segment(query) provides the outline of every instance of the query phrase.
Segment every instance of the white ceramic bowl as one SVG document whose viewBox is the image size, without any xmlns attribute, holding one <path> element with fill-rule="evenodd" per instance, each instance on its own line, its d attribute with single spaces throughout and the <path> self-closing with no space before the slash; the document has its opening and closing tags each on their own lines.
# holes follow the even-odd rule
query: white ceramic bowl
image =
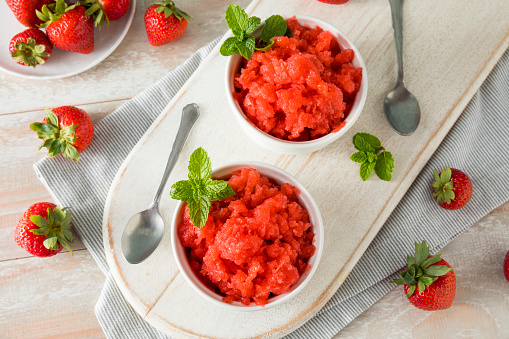
<svg viewBox="0 0 509 339">
<path fill-rule="evenodd" d="M 257 144 L 273 152 L 287 154 L 303 154 L 316 151 L 324 147 L 337 140 L 351 128 L 360 115 L 366 100 L 368 87 L 366 69 L 364 62 L 357 48 L 347 36 L 337 28 L 330 24 L 322 20 L 312 17 L 301 15 L 295 15 L 300 24 L 311 27 L 320 26 L 323 30 L 331 32 L 337 39 L 342 49 L 353 49 L 355 56 L 352 63 L 356 67 L 362 67 L 363 71 L 361 85 L 354 104 L 346 120 L 345 126 L 338 131 L 314 140 L 308 141 L 289 141 L 280 139 L 263 132 L 247 119 L 238 102 L 234 99 L 232 95 L 235 91 L 234 82 L 234 76 L 238 71 L 242 58 L 240 55 L 235 55 L 228 58 L 225 77 L 225 85 L 228 102 L 235 116 L 243 131 Z"/>
<path fill-rule="evenodd" d="M 278 305 L 290 299 L 302 290 L 309 281 L 316 270 L 322 254 L 324 239 L 323 222 L 318 208 L 315 201 L 305 187 L 292 176 L 286 172 L 278 168 L 268 164 L 256 162 L 230 163 L 213 171 L 213 177 L 218 178 L 229 178 L 234 171 L 243 168 L 254 168 L 262 175 L 268 177 L 278 184 L 288 183 L 300 190 L 299 203 L 309 212 L 310 218 L 315 235 L 314 239 L 314 243 L 316 250 L 315 254 L 309 259 L 308 263 L 311 267 L 300 278 L 294 286 L 286 293 L 270 298 L 265 306 L 258 306 L 253 303 L 247 306 L 239 302 L 235 302 L 229 304 L 222 301 L 222 296 L 211 290 L 201 282 L 190 267 L 184 248 L 181 244 L 177 232 L 177 227 L 182 217 L 184 210 L 184 203 L 180 202 L 177 206 L 173 216 L 171 230 L 171 239 L 174 258 L 175 258 L 179 269 L 185 279 L 196 292 L 205 299 L 219 306 L 238 311 L 255 311 L 267 309 Z"/>
</svg>

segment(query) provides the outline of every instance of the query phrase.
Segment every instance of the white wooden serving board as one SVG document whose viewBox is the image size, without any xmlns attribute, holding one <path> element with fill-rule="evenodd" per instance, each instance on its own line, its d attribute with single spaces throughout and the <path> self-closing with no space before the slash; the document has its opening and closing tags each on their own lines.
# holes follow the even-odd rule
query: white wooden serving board
<svg viewBox="0 0 509 339">
<path fill-rule="evenodd" d="M 358 121 L 344 137 L 321 151 L 301 156 L 287 156 L 269 152 L 255 145 L 239 128 L 225 98 L 224 77 L 226 58 L 221 56 L 217 47 L 157 119 L 124 162 L 111 187 L 105 209 L 103 223 L 104 246 L 111 271 L 123 294 L 137 312 L 156 328 L 174 337 L 248 338 L 257 337 L 279 337 L 289 333 L 307 321 L 329 300 L 345 279 L 429 158 L 440 143 L 509 44 L 509 2 L 505 0 L 469 0 L 467 5 L 462 1 L 406 1 L 404 11 L 404 49 L 406 84 L 419 100 L 423 116 L 418 130 L 411 137 L 402 137 L 393 132 L 384 119 L 382 104 L 384 96 L 393 88 L 396 78 L 396 61 L 388 0 L 351 0 L 347 5 L 333 6 L 313 0 L 254 0 L 247 9 L 248 14 L 264 18 L 276 13 L 289 17 L 295 14 L 315 16 L 331 23 L 347 34 L 359 49 L 365 61 L 370 85 L 366 106 Z M 325 231 L 325 246 L 322 258 L 314 277 L 300 294 L 284 305 L 254 313 L 234 312 L 217 308 L 203 299 L 188 286 L 178 271 L 170 247 L 169 225 L 176 203 L 165 193 L 159 206 L 167 225 L 166 234 L 157 250 L 142 264 L 130 265 L 122 257 L 120 243 L 123 228 L 133 214 L 147 207 L 155 194 L 176 133 L 182 108 L 191 101 L 201 106 L 202 113 L 165 188 L 167 193 L 172 182 L 186 178 L 189 155 L 200 145 L 207 150 L 215 167 L 232 161 L 253 160 L 273 164 L 289 172 L 307 187 L 317 202 L 323 216 Z M 392 182 L 384 182 L 374 176 L 364 183 L 359 176 L 359 165 L 348 159 L 354 151 L 351 140 L 356 131 L 376 134 L 396 159 Z"/>
</svg>

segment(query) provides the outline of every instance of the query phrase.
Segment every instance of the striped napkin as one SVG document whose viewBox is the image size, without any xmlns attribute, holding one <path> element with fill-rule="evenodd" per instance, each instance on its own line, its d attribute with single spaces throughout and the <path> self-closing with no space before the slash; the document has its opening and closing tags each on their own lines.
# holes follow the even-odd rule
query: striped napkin
<svg viewBox="0 0 509 339">
<path fill-rule="evenodd" d="M 425 239 L 434 252 L 440 249 L 490 211 L 509 199 L 509 167 L 505 156 L 509 142 L 509 51 L 507 51 L 387 221 L 345 282 L 324 308 L 303 326 L 286 337 L 291 338 L 330 338 L 394 287 L 389 283 L 405 265 L 406 253 L 412 253 L 414 241 Z M 201 49 L 182 65 L 96 124 L 96 133 L 94 141 L 77 164 L 62 158 L 44 159 L 33 166 L 37 174 L 58 205 L 73 206 L 73 223 L 83 242 L 107 277 L 106 282 L 96 306 L 96 315 L 105 333 L 108 338 L 169 338 L 143 320 L 124 299 L 109 272 L 102 243 L 102 215 L 108 190 L 118 169 L 133 147 L 155 119 L 220 39 L 217 39 Z M 437 208 L 429 193 L 429 182 L 432 178 L 432 171 L 447 166 L 460 168 L 470 175 L 474 185 L 474 194 L 470 203 L 460 211 L 447 211 Z"/>
</svg>

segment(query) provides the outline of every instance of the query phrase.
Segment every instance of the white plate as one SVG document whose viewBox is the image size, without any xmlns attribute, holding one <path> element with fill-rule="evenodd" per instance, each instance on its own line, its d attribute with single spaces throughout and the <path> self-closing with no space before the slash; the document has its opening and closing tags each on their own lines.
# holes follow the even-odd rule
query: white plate
<svg viewBox="0 0 509 339">
<path fill-rule="evenodd" d="M 125 16 L 118 20 L 110 22 L 109 27 L 104 25 L 100 32 L 98 28 L 95 29 L 95 43 L 94 51 L 89 54 L 84 54 L 69 52 L 54 47 L 50 57 L 44 65 L 38 65 L 36 68 L 23 66 L 14 62 L 8 51 L 9 43 L 13 36 L 23 31 L 28 28 L 18 22 L 14 15 L 8 7 L 5 1 L 0 0 L 0 70 L 19 77 L 31 79 L 55 79 L 67 77 L 75 75 L 85 71 L 97 65 L 112 53 L 122 41 L 126 34 L 133 20 L 136 4 L 136 0 L 132 0 L 128 11 Z"/>
</svg>

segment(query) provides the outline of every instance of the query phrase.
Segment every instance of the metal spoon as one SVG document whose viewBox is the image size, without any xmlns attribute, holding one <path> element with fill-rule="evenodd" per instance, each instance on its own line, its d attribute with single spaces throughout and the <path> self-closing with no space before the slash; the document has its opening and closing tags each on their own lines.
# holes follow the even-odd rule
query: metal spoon
<svg viewBox="0 0 509 339">
<path fill-rule="evenodd" d="M 404 136 L 411 135 L 418 127 L 420 120 L 420 110 L 418 102 L 414 95 L 409 92 L 404 86 L 403 73 L 403 66 L 402 45 L 403 39 L 402 14 L 403 0 L 389 0 L 391 8 L 391 12 L 393 24 L 394 36 L 396 45 L 398 64 L 398 75 L 397 84 L 394 90 L 387 95 L 384 101 L 384 108 L 385 114 L 389 123 L 396 132 Z"/>
<path fill-rule="evenodd" d="M 126 260 L 132 264 L 139 264 L 152 254 L 159 244 L 164 234 L 165 223 L 158 211 L 158 206 L 163 188 L 176 162 L 190 132 L 194 124 L 200 115 L 199 108 L 196 104 L 188 104 L 183 110 L 180 125 L 163 176 L 162 180 L 154 199 L 147 210 L 138 213 L 131 218 L 127 224 L 122 235 L 121 244 L 122 252 Z"/>
</svg>

